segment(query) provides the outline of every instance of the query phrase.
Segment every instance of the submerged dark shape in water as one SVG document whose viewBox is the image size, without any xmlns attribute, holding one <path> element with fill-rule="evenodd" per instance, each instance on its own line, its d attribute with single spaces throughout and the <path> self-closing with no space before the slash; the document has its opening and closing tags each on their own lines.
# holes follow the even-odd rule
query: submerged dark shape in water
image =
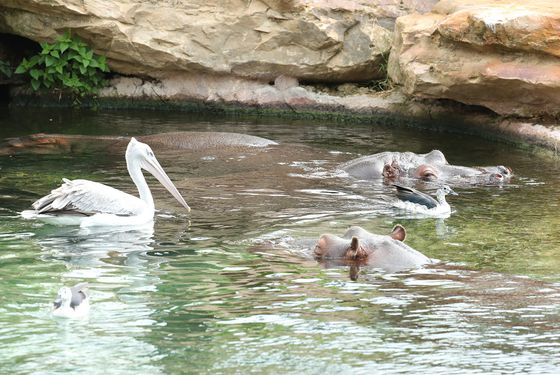
<svg viewBox="0 0 560 375">
<path fill-rule="evenodd" d="M 31 135 L 6 139 L 0 147 L 0 154 L 13 154 L 19 152 L 42 153 L 70 152 L 77 151 L 103 149 L 124 149 L 132 137 L 118 136 L 99 136 L 81 135 L 49 134 L 39 133 Z M 159 147 L 170 149 L 196 150 L 226 148 L 261 148 L 278 144 L 271 140 L 246 134 L 223 132 L 203 132 L 185 131 L 183 132 L 173 132 L 141 136 L 135 137 L 140 141 L 148 144 L 155 149 Z"/>
<path fill-rule="evenodd" d="M 379 235 L 371 233 L 357 225 L 348 229 L 342 237 L 330 234 L 323 234 L 317 242 L 313 251 L 314 257 L 328 266 L 351 265 L 350 277 L 355 280 L 360 266 L 365 266 L 381 269 L 388 272 L 396 272 L 420 267 L 424 265 L 434 263 L 431 259 L 404 243 L 406 232 L 405 228 L 397 224 L 389 235 Z"/>
<path fill-rule="evenodd" d="M 444 181 L 454 184 L 497 184 L 509 181 L 512 175 L 512 170 L 505 166 L 471 167 L 453 165 L 449 164 L 441 151 L 433 150 L 425 154 L 418 154 L 410 152 L 384 152 L 357 158 L 343 164 L 339 167 L 353 177 L 366 180 L 381 179 L 391 183 L 403 178 L 413 178 L 428 181 Z"/>
</svg>

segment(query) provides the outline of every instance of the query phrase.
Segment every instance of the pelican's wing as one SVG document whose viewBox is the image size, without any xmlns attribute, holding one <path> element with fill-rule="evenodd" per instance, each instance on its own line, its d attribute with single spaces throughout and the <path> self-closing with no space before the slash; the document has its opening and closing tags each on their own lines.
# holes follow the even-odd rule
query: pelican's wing
<svg viewBox="0 0 560 375">
<path fill-rule="evenodd" d="M 72 293 L 72 297 L 70 306 L 73 308 L 80 305 L 87 297 L 87 293 L 86 295 L 85 291 L 87 288 L 88 284 L 86 283 L 81 283 L 71 288 Z"/>
<path fill-rule="evenodd" d="M 427 207 L 428 209 L 436 207 L 438 204 L 437 200 L 427 194 L 424 193 L 412 188 L 401 186 L 402 185 L 393 184 L 397 190 L 397 197 L 401 200 L 410 202 L 422 205 Z"/>
<path fill-rule="evenodd" d="M 142 209 L 142 201 L 138 198 L 103 184 L 86 180 L 73 180 L 63 179 L 63 184 L 58 188 L 51 191 L 51 193 L 33 203 L 33 207 L 38 213 L 42 213 L 72 215 L 72 214 L 88 216 L 99 213 L 103 213 L 126 216 L 135 215 Z"/>
</svg>

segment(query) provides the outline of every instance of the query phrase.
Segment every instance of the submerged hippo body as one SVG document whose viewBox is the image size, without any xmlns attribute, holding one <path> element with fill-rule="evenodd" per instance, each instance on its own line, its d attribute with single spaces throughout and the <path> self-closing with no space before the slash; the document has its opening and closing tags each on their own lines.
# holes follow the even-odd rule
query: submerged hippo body
<svg viewBox="0 0 560 375">
<path fill-rule="evenodd" d="M 131 137 L 114 136 L 67 135 L 63 134 L 46 134 L 40 133 L 27 136 L 6 139 L 0 150 L 0 154 L 11 154 L 19 152 L 42 153 L 66 152 L 112 148 L 113 149 L 125 148 Z M 259 137 L 245 134 L 222 132 L 197 132 L 186 131 L 182 132 L 173 132 L 141 136 L 135 137 L 140 141 L 148 144 L 154 149 L 161 147 L 166 149 L 189 150 L 252 148 L 262 148 L 278 144 L 274 141 Z"/>
<path fill-rule="evenodd" d="M 361 227 L 355 226 L 347 230 L 343 237 L 330 234 L 323 234 L 316 244 L 314 250 L 314 256 L 319 260 L 342 265 L 360 265 L 383 269 L 388 272 L 396 272 L 420 267 L 434 262 L 431 259 L 407 245 L 403 242 L 406 236 L 406 230 L 400 225 L 396 225 L 390 235 L 379 235 L 371 233 Z"/>
<path fill-rule="evenodd" d="M 512 176 L 511 169 L 503 166 L 477 167 L 468 167 L 449 164 L 441 151 L 435 150 L 425 154 L 417 154 L 410 152 L 383 152 L 358 158 L 343 164 L 339 167 L 353 177 L 366 180 L 381 179 L 388 179 L 391 183 L 401 178 L 413 178 L 428 181 L 446 181 L 452 183 L 500 183 L 506 181 Z"/>
<path fill-rule="evenodd" d="M 186 149 L 193 150 L 225 147 L 258 148 L 271 146 L 279 144 L 271 140 L 246 134 L 223 132 L 171 132 L 137 137 L 141 141 L 152 145 L 156 145 L 160 144 L 169 147 L 180 149 Z"/>
</svg>

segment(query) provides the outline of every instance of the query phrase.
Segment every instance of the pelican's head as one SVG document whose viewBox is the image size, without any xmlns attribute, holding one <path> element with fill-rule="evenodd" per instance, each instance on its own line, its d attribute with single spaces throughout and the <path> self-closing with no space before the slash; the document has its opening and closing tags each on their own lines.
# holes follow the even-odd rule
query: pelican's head
<svg viewBox="0 0 560 375">
<path fill-rule="evenodd" d="M 444 185 L 436 191 L 438 196 L 453 195 L 459 195 L 454 191 L 447 185 Z"/>
<path fill-rule="evenodd" d="M 136 165 L 152 174 L 172 195 L 175 199 L 190 212 L 190 208 L 175 186 L 169 178 L 157 160 L 150 146 L 137 140 L 133 137 L 132 137 L 127 147 L 126 154 L 126 160 L 129 165 Z"/>
</svg>

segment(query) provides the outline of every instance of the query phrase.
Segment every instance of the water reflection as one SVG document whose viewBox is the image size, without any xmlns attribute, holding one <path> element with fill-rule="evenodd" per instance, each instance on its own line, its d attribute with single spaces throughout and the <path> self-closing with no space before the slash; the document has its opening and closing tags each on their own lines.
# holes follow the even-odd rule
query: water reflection
<svg viewBox="0 0 560 375">
<path fill-rule="evenodd" d="M 167 258 L 147 255 L 154 247 L 154 223 L 142 227 L 131 228 L 103 228 L 41 227 L 34 241 L 39 248 L 38 258 L 47 263 L 63 265 L 59 275 L 50 274 L 50 281 L 42 284 L 35 298 L 35 305 L 25 307 L 27 318 L 12 319 L 11 327 L 27 326 L 31 317 L 35 327 L 32 331 L 22 330 L 18 336 L 18 346 L 10 345 L 6 342 L 3 347 L 16 353 L 21 352 L 41 360 L 42 364 L 54 372 L 80 367 L 103 368 L 110 362 L 134 363 L 130 370 L 125 372 L 146 371 L 158 374 L 161 370 L 153 361 L 158 357 L 157 348 L 144 339 L 158 323 L 153 317 L 155 307 L 151 297 L 161 282 L 157 272 Z M 58 287 L 85 281 L 89 283 L 91 310 L 87 319 L 80 321 L 50 318 L 50 301 Z M 21 371 L 34 369 L 25 365 L 16 367 Z M 48 344 L 41 347 L 38 338 Z M 43 231 L 49 235 L 43 237 Z"/>
<path fill-rule="evenodd" d="M 37 244 L 42 248 L 41 257 L 46 261 L 53 259 L 64 261 L 71 265 L 81 267 L 86 271 L 81 277 L 97 277 L 95 270 L 108 263 L 118 265 L 110 259 L 117 259 L 125 255 L 126 265 L 142 264 L 138 260 L 138 256 L 153 249 L 154 237 L 154 223 L 150 222 L 142 226 L 130 227 L 93 227 L 83 228 L 74 226 L 58 227 L 46 226 L 45 230 L 49 233 L 48 237 L 38 239 Z M 86 273 L 92 272 L 91 276 Z"/>
</svg>

